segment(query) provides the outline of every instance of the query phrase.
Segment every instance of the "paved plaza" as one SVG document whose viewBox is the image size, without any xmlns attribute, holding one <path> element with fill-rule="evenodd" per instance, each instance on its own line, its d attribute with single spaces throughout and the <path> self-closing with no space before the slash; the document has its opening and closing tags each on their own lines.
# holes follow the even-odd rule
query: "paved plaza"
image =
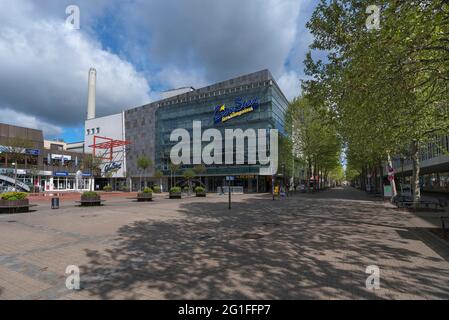
<svg viewBox="0 0 449 320">
<path fill-rule="evenodd" d="M 350 188 L 338 188 L 315 194 L 299 194 L 274 202 L 269 195 L 254 194 L 234 196 L 232 210 L 228 210 L 227 197 L 212 194 L 205 198 L 187 198 L 180 200 L 169 200 L 166 195 L 156 195 L 153 203 L 137 203 L 122 195 L 108 196 L 104 206 L 97 208 L 78 208 L 73 198 L 63 200 L 60 210 L 51 210 L 49 200 L 35 202 L 35 211 L 27 214 L 0 215 L 0 299 L 449 299 L 449 245 L 427 230 L 438 225 L 439 213 L 425 213 L 415 214 L 394 209 L 390 204 L 367 196 L 363 192 Z M 80 266 L 81 290 L 72 292 L 65 287 L 67 265 Z M 366 290 L 366 266 L 375 265 L 380 268 L 380 290 Z"/>
</svg>

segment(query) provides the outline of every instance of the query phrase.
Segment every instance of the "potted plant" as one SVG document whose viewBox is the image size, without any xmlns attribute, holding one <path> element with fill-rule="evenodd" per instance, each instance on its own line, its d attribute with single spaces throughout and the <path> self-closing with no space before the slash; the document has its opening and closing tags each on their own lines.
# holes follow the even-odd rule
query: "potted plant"
<svg viewBox="0 0 449 320">
<path fill-rule="evenodd" d="M 27 199 L 28 194 L 23 192 L 7 192 L 0 195 L 0 213 L 23 212 L 27 212 L 29 208 L 29 199 Z"/>
<path fill-rule="evenodd" d="M 112 186 L 108 185 L 107 185 L 103 187 L 103 191 L 108 192 L 112 192 Z"/>
<path fill-rule="evenodd" d="M 172 199 L 181 199 L 182 195 L 181 194 L 181 188 L 179 187 L 172 187 L 169 192 L 169 198 Z"/>
<path fill-rule="evenodd" d="M 152 201 L 152 195 L 153 191 L 152 189 L 147 187 L 143 191 L 138 193 L 137 200 L 137 201 L 141 202 L 146 201 Z"/>
<path fill-rule="evenodd" d="M 161 189 L 159 185 L 158 187 L 157 185 L 153 187 L 153 192 L 156 193 L 161 193 Z"/>
<path fill-rule="evenodd" d="M 196 197 L 206 197 L 206 193 L 205 188 L 201 186 L 197 186 L 195 189 L 196 195 Z"/>
<path fill-rule="evenodd" d="M 84 206 L 96 206 L 101 205 L 101 197 L 97 192 L 87 191 L 81 195 L 81 205 Z"/>
</svg>

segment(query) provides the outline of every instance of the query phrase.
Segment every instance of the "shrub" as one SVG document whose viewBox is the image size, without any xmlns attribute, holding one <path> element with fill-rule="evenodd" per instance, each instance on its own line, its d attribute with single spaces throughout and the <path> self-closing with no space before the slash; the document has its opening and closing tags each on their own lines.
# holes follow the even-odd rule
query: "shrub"
<svg viewBox="0 0 449 320">
<path fill-rule="evenodd" d="M 170 193 L 179 193 L 181 192 L 181 188 L 179 187 L 173 187 L 170 189 Z"/>
<path fill-rule="evenodd" d="M 93 197 L 97 197 L 100 195 L 96 192 L 88 191 L 85 192 L 81 195 L 84 197 L 90 197 L 95 198 Z"/>
<path fill-rule="evenodd" d="M 8 192 L 2 194 L 1 197 L 2 200 L 11 200 L 9 201 L 23 200 L 27 198 L 28 194 L 23 192 Z"/>
<path fill-rule="evenodd" d="M 121 189 L 122 192 L 129 192 L 130 190 L 130 188 L 126 186 L 123 186 Z"/>
<path fill-rule="evenodd" d="M 197 186 L 195 189 L 195 192 L 199 193 L 203 193 L 205 192 L 205 188 L 201 186 Z"/>
<path fill-rule="evenodd" d="M 153 190 L 151 188 L 147 187 L 141 192 L 144 193 L 153 193 Z"/>
<path fill-rule="evenodd" d="M 189 187 L 187 186 L 186 186 L 183 188 L 184 192 L 188 192 L 189 191 Z"/>
<path fill-rule="evenodd" d="M 160 186 L 157 186 L 157 185 L 153 187 L 153 191 L 156 193 L 160 193 L 161 191 L 161 190 Z"/>
<path fill-rule="evenodd" d="M 113 186 L 107 185 L 103 187 L 103 191 L 112 191 L 112 187 Z"/>
</svg>

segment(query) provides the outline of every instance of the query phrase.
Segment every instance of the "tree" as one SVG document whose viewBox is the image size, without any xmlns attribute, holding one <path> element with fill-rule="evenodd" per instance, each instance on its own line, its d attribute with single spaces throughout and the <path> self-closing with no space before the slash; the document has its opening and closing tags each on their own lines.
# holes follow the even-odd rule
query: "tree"
<svg viewBox="0 0 449 320">
<path fill-rule="evenodd" d="M 207 169 L 205 165 L 203 164 L 198 164 L 200 165 L 196 165 L 193 170 L 194 170 L 194 171 L 200 178 L 201 183 L 204 183 L 201 180 L 202 175 L 207 171 Z"/>
<path fill-rule="evenodd" d="M 160 170 L 156 170 L 155 175 L 154 177 L 159 180 L 159 185 L 161 189 L 162 192 L 162 179 L 164 175 L 162 171 Z"/>
<path fill-rule="evenodd" d="M 449 87 L 447 83 L 449 72 L 448 46 L 449 34 L 449 4 L 443 0 L 429 1 L 377 1 L 382 13 L 380 30 L 369 30 L 365 29 L 366 13 L 366 3 L 352 0 L 339 0 L 331 1 L 321 0 L 307 25 L 314 37 L 311 49 L 328 51 L 327 62 L 314 61 L 309 53 L 305 61 L 306 73 L 311 79 L 303 83 L 303 88 L 311 100 L 320 101 L 337 125 L 338 130 L 345 143 L 348 162 L 360 172 L 360 179 L 362 187 L 370 181 L 366 178 L 374 172 L 382 179 L 381 163 L 387 161 L 390 166 L 392 156 L 402 154 L 403 146 L 408 144 L 413 165 L 414 202 L 416 206 L 420 200 L 419 183 L 420 166 L 419 161 L 420 147 L 440 133 L 446 133 L 449 129 Z"/>
<path fill-rule="evenodd" d="M 171 176 L 171 186 L 177 185 L 176 184 L 176 178 L 175 176 L 177 171 L 179 170 L 180 166 L 181 165 L 177 165 L 171 162 L 169 164 L 169 168 Z"/>
<path fill-rule="evenodd" d="M 322 112 L 322 107 L 318 104 L 314 105 L 311 100 L 306 97 L 300 97 L 295 99 L 289 104 L 286 115 L 286 126 L 292 142 L 290 148 L 306 165 L 307 174 L 306 179 L 307 190 L 309 191 L 309 184 L 313 176 L 314 186 L 314 191 L 327 184 L 328 174 L 333 170 L 339 167 L 340 163 L 341 146 L 341 142 L 333 122 L 328 121 L 328 116 Z M 292 163 L 292 151 L 289 156 L 286 154 L 281 156 L 286 158 L 288 163 Z M 316 180 L 317 176 L 320 178 L 318 184 Z"/>
<path fill-rule="evenodd" d="M 84 167 L 85 168 L 89 170 L 91 174 L 91 179 L 94 179 L 95 176 L 101 176 L 101 167 L 103 163 L 103 160 L 95 155 L 90 155 L 89 153 L 84 159 L 84 163 L 80 168 L 82 171 Z M 91 181 L 90 186 L 90 191 L 93 191 L 94 188 L 93 181 Z"/>
<path fill-rule="evenodd" d="M 142 155 L 138 157 L 137 161 L 137 165 L 140 170 L 141 170 L 140 179 L 140 190 L 142 187 L 141 188 L 142 183 L 142 177 L 147 169 L 152 166 L 152 162 L 149 158 L 144 155 Z M 147 185 L 146 176 L 144 182 L 145 183 L 145 187 L 147 187 Z"/>
<path fill-rule="evenodd" d="M 196 175 L 195 171 L 191 169 L 188 169 L 184 171 L 183 176 L 187 181 L 188 183 L 189 193 L 190 195 L 191 187 L 191 181 Z"/>
</svg>

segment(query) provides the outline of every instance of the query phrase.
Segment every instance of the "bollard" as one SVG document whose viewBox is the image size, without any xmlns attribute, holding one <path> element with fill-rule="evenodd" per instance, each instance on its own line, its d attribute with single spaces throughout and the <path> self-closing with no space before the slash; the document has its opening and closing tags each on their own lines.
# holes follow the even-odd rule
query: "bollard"
<svg viewBox="0 0 449 320">
<path fill-rule="evenodd" d="M 51 208 L 54 209 L 59 209 L 59 197 L 53 197 L 51 200 Z"/>
</svg>

